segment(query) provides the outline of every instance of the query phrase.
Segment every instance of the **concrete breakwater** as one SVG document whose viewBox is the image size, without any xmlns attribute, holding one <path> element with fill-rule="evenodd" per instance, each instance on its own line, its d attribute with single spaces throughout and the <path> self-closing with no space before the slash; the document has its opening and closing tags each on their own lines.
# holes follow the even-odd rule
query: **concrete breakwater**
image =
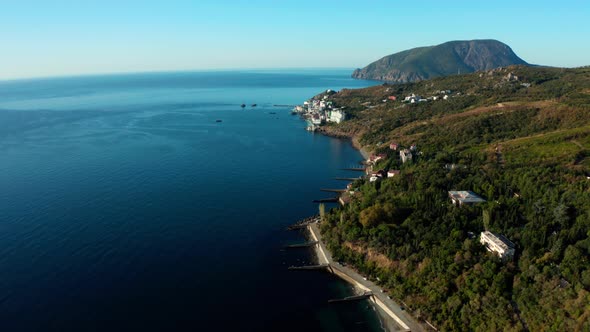
<svg viewBox="0 0 590 332">
<path fill-rule="evenodd" d="M 364 292 L 372 292 L 370 299 L 379 309 L 381 314 L 387 317 L 392 324 L 386 324 L 388 329 L 392 331 L 425 331 L 427 330 L 412 317 L 398 304 L 389 298 L 377 285 L 363 277 L 355 271 L 333 260 L 330 253 L 326 248 L 322 240 L 317 223 L 313 223 L 306 226 L 314 242 L 317 241 L 316 252 L 318 259 L 318 263 L 328 265 L 327 270 Z"/>
</svg>

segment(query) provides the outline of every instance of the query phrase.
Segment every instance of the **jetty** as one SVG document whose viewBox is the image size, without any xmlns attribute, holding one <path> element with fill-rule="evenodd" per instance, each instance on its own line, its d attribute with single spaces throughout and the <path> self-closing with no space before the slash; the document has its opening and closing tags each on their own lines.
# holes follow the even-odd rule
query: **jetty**
<svg viewBox="0 0 590 332">
<path fill-rule="evenodd" d="M 351 182 L 354 181 L 361 179 L 359 178 L 361 177 L 357 178 L 351 178 L 341 177 L 337 177 L 332 179 L 336 180 L 349 181 Z"/>
<path fill-rule="evenodd" d="M 334 299 L 328 300 L 328 303 L 351 302 L 349 301 L 358 301 L 367 299 L 373 296 L 372 292 L 366 292 L 360 295 L 349 296 L 341 299 Z"/>
<path fill-rule="evenodd" d="M 346 192 L 346 189 L 331 189 L 321 188 L 320 191 L 325 192 L 327 192 L 342 193 Z"/>
<path fill-rule="evenodd" d="M 311 202 L 316 203 L 337 203 L 339 200 L 338 196 L 333 198 L 323 199 L 314 200 Z"/>
<path fill-rule="evenodd" d="M 310 223 L 320 222 L 320 217 L 319 215 L 315 215 L 310 217 L 302 219 L 298 221 L 294 224 L 288 227 L 287 226 L 287 230 L 294 230 L 306 228 Z"/>
<path fill-rule="evenodd" d="M 292 266 L 288 267 L 288 270 L 322 270 L 327 269 L 331 266 L 328 264 L 319 264 L 317 265 L 298 266 Z"/>
<path fill-rule="evenodd" d="M 366 168 L 362 167 L 351 167 L 349 168 L 342 168 L 341 170 L 349 171 L 353 171 L 364 172 L 366 171 Z"/>
<path fill-rule="evenodd" d="M 310 241 L 308 242 L 303 243 L 288 245 L 284 246 L 284 248 L 303 248 L 312 247 L 318 244 L 318 241 Z M 306 227 L 305 225 L 304 227 Z"/>
</svg>

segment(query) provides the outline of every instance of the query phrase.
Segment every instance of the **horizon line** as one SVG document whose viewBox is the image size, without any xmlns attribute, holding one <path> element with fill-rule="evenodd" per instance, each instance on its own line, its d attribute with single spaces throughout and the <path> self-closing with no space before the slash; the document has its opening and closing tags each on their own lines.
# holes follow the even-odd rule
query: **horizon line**
<svg viewBox="0 0 590 332">
<path fill-rule="evenodd" d="M 118 71 L 92 72 L 88 72 L 72 74 L 51 74 L 36 76 L 29 76 L 0 78 L 0 82 L 8 82 L 34 80 L 66 78 L 97 77 L 102 76 L 132 75 L 151 74 L 181 73 L 216 72 L 247 71 L 258 71 L 301 70 L 349 70 L 353 71 L 356 67 L 344 67 L 340 66 L 336 67 L 316 66 L 318 67 L 244 67 L 222 68 L 198 69 L 166 69 Z"/>
</svg>

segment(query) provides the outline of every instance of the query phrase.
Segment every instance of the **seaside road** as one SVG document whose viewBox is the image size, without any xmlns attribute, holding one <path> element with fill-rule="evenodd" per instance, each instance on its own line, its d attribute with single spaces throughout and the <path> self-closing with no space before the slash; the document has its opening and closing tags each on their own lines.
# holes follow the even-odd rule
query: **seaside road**
<svg viewBox="0 0 590 332">
<path fill-rule="evenodd" d="M 309 228 L 311 235 L 318 243 L 318 251 L 317 255 L 320 264 L 329 264 L 335 274 L 365 291 L 371 291 L 379 307 L 385 306 L 381 309 L 383 313 L 395 320 L 395 330 L 402 331 L 426 331 L 430 330 L 421 324 L 398 304 L 394 301 L 388 298 L 387 294 L 382 292 L 381 288 L 370 280 L 365 280 L 365 278 L 354 270 L 350 268 L 333 261 L 330 253 L 324 245 L 317 223 L 311 223 Z M 390 313 L 385 312 L 390 310 Z M 392 314 L 397 317 L 392 317 Z M 378 302 L 381 302 L 381 306 Z"/>
</svg>

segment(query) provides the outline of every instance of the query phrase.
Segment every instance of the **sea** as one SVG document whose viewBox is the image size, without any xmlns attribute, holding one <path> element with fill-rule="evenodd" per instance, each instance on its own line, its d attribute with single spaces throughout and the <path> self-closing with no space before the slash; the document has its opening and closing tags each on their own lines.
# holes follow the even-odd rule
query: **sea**
<svg viewBox="0 0 590 332">
<path fill-rule="evenodd" d="M 151 73 L 84 76 L 0 81 L 0 331 L 383 331 L 379 318 L 368 302 L 329 304 L 327 300 L 352 295 L 352 287 L 332 275 L 319 271 L 290 271 L 286 268 L 313 263 L 314 256 L 310 249 L 283 249 L 284 245 L 305 242 L 305 233 L 286 231 L 286 227 L 319 211 L 312 200 L 332 197 L 319 188 L 342 188 L 347 184 L 333 178 L 359 176 L 341 169 L 357 164 L 362 158 L 349 141 L 307 132 L 305 122 L 289 113 L 294 106 L 327 89 L 360 88 L 378 83 L 350 79 L 351 70 L 298 69 Z"/>
</svg>

